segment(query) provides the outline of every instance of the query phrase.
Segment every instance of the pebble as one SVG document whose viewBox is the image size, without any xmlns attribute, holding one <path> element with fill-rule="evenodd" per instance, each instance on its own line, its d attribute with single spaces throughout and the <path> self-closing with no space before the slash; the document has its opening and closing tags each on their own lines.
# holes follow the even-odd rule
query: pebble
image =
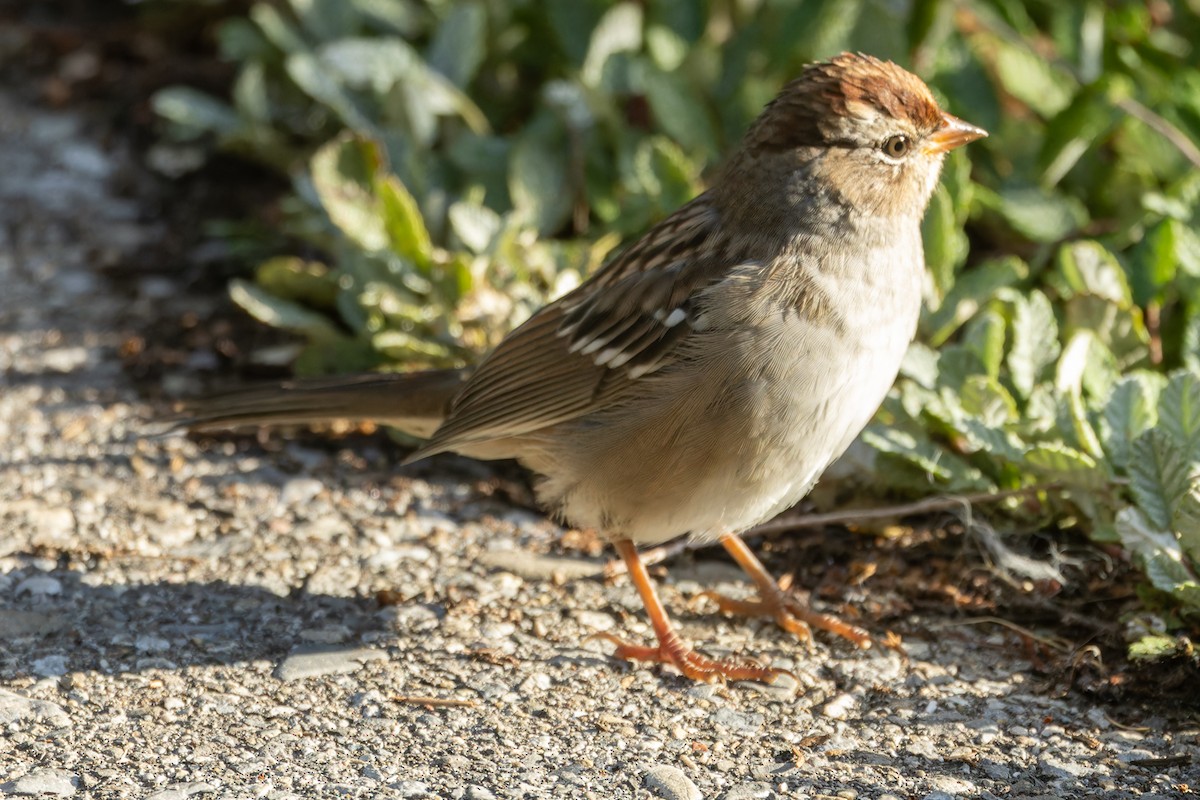
<svg viewBox="0 0 1200 800">
<path fill-rule="evenodd" d="M 308 642 L 327 645 L 344 643 L 352 637 L 352 631 L 345 625 L 331 625 L 322 628 L 304 629 L 299 632 L 299 638 Z"/>
<path fill-rule="evenodd" d="M 667 765 L 659 765 L 649 769 L 644 778 L 644 785 L 657 796 L 666 800 L 702 800 L 703 796 L 698 787 L 687 776 L 684 772 L 675 767 Z"/>
<path fill-rule="evenodd" d="M 146 795 L 144 800 L 185 800 L 190 797 L 202 794 L 217 792 L 220 787 L 208 782 L 186 782 L 172 785 Z"/>
<path fill-rule="evenodd" d="M 766 720 L 763 714 L 755 712 L 743 712 L 735 711 L 727 707 L 720 707 L 712 716 L 713 723 L 727 728 L 731 731 L 740 735 L 751 736 L 757 735 Z"/>
<path fill-rule="evenodd" d="M 482 638 L 491 642 L 507 639 L 513 636 L 517 630 L 515 625 L 510 622 L 488 622 L 481 625 L 480 632 Z"/>
<path fill-rule="evenodd" d="M 53 371 L 63 373 L 69 373 L 83 367 L 89 361 L 89 352 L 87 348 L 81 347 L 65 347 L 48 350 L 43 354 L 43 362 L 48 371 Z"/>
<path fill-rule="evenodd" d="M 64 727 L 71 723 L 70 717 L 62 707 L 48 701 L 32 699 L 22 695 L 0 689 L 0 725 L 6 726 L 19 722 L 44 722 L 57 727 Z"/>
<path fill-rule="evenodd" d="M 137 650 L 141 652 L 152 652 L 156 653 L 166 651 L 170 649 L 171 643 L 164 638 L 152 635 L 141 635 L 135 641 L 134 645 Z"/>
<path fill-rule="evenodd" d="M 411 798 L 420 798 L 429 794 L 429 787 L 427 783 L 416 780 L 402 780 L 389 784 L 389 788 L 396 790 L 400 798 L 407 800 Z"/>
<path fill-rule="evenodd" d="M 1038 759 L 1038 767 L 1042 773 L 1055 780 L 1069 780 L 1076 779 L 1093 774 L 1097 769 L 1083 762 L 1072 763 L 1044 752 Z"/>
<path fill-rule="evenodd" d="M 36 675 L 43 677 L 58 677 L 64 675 L 68 672 L 68 658 L 64 655 L 50 655 L 38 659 L 33 662 L 31 666 L 31 671 Z"/>
<path fill-rule="evenodd" d="M 16 586 L 16 595 L 30 594 L 36 596 L 55 596 L 62 593 L 62 585 L 59 580 L 47 575 L 34 575 L 23 580 Z"/>
<path fill-rule="evenodd" d="M 603 572 L 603 562 L 582 559 L 544 556 L 522 551 L 490 551 L 480 555 L 477 561 L 486 566 L 505 570 L 530 580 L 552 580 L 560 578 L 567 581 L 596 576 Z"/>
<path fill-rule="evenodd" d="M 823 715 L 832 719 L 846 719 L 849 715 L 850 710 L 854 708 L 857 704 L 856 699 L 851 695 L 847 693 L 843 693 L 836 696 L 825 705 L 822 710 Z"/>
<path fill-rule="evenodd" d="M 0 641 L 6 641 L 25 636 L 44 635 L 58 631 L 67 626 L 67 620 L 60 615 L 46 612 L 13 610 L 6 609 L 0 615 Z"/>
<path fill-rule="evenodd" d="M 720 800 L 761 800 L 772 796 L 772 787 L 767 783 L 759 781 L 755 781 L 737 785 L 721 795 Z"/>
<path fill-rule="evenodd" d="M 551 677 L 547 673 L 538 672 L 530 675 L 520 684 L 520 690 L 527 693 L 535 690 L 542 691 L 548 690 L 553 684 Z"/>
<path fill-rule="evenodd" d="M 964 796 L 977 796 L 978 790 L 973 782 L 949 775 L 936 775 L 931 778 L 930 783 L 935 790 L 953 797 Z"/>
<path fill-rule="evenodd" d="M 319 495 L 324 488 L 323 482 L 314 478 L 304 477 L 296 477 L 286 482 L 280 492 L 280 506 L 299 506 L 307 504 Z"/>
<path fill-rule="evenodd" d="M 27 523 L 38 531 L 39 535 L 48 539 L 62 541 L 71 536 L 75 531 L 75 518 L 70 510 L 61 507 L 36 509 L 29 512 Z"/>
<path fill-rule="evenodd" d="M 590 631 L 609 631 L 615 627 L 616 622 L 611 614 L 585 609 L 579 609 L 574 612 L 574 616 L 577 622 L 584 628 Z"/>
<path fill-rule="evenodd" d="M 374 569 L 384 569 L 405 563 L 425 563 L 432 559 L 433 555 L 432 550 L 422 545 L 412 544 L 384 548 L 368 559 L 368 565 Z"/>
<path fill-rule="evenodd" d="M 63 769 L 51 768 L 36 769 L 21 777 L 0 785 L 0 792 L 11 795 L 44 796 L 49 795 L 62 797 L 75 795 L 80 780 L 76 774 Z"/>
<path fill-rule="evenodd" d="M 386 661 L 388 657 L 384 651 L 367 648 L 332 650 L 327 647 L 315 646 L 304 646 L 298 648 L 278 665 L 274 673 L 277 679 L 286 682 L 318 676 L 333 674 L 346 674 L 356 672 L 368 661 Z"/>
</svg>

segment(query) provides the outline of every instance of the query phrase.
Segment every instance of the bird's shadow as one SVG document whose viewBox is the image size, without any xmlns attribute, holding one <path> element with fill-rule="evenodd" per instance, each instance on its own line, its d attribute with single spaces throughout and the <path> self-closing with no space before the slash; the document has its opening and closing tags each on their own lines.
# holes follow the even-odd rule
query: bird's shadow
<svg viewBox="0 0 1200 800">
<path fill-rule="evenodd" d="M 359 647 L 374 637 L 384 639 L 397 632 L 395 621 L 387 618 L 373 598 L 320 594 L 301 589 L 282 596 L 263 587 L 222 581 L 92 585 L 86 573 L 63 569 L 43 570 L 25 569 L 10 577 L 9 586 L 0 586 L 0 678 L 45 677 L 81 670 L 112 674 L 280 659 L 304 644 L 333 651 Z M 441 616 L 445 610 L 437 604 L 427 604 L 427 618 Z"/>
</svg>

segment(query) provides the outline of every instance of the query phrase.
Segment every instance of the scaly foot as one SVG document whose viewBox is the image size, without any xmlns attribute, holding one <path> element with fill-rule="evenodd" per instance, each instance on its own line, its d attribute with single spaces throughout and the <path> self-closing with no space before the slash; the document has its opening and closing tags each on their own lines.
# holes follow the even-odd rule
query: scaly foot
<svg viewBox="0 0 1200 800">
<path fill-rule="evenodd" d="M 730 534 L 720 538 L 722 544 L 758 587 L 761 599 L 752 601 L 734 599 L 709 590 L 698 595 L 714 600 L 722 611 L 740 616 L 773 618 L 780 627 L 812 646 L 812 627 L 824 630 L 846 639 L 863 649 L 871 648 L 872 642 L 869 632 L 833 616 L 813 611 L 788 594 L 771 576 L 759 560 L 738 536 Z"/>
<path fill-rule="evenodd" d="M 754 664 L 727 659 L 715 660 L 702 655 L 683 643 L 676 635 L 656 646 L 644 646 L 631 644 L 610 633 L 598 632 L 588 638 L 598 638 L 613 643 L 617 648 L 614 656 L 623 660 L 670 664 L 680 671 L 686 678 L 708 682 L 730 680 L 738 681 L 748 680 L 772 683 L 777 678 L 784 675 L 795 678 L 791 672 L 781 669 L 764 667 Z"/>
<path fill-rule="evenodd" d="M 770 683 L 782 675 L 795 676 L 785 670 L 730 660 L 713 660 L 698 653 L 682 641 L 674 629 L 632 541 L 620 540 L 614 544 L 627 566 L 632 581 L 642 599 L 659 643 L 656 647 L 630 644 L 609 633 L 594 633 L 591 638 L 598 638 L 615 644 L 617 648 L 615 655 L 621 659 L 671 664 L 687 677 L 694 680 L 755 680 Z"/>
</svg>

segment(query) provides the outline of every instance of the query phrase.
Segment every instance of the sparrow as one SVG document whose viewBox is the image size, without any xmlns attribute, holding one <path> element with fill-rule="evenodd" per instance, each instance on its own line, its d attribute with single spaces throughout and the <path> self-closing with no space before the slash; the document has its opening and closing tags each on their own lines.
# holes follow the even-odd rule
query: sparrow
<svg viewBox="0 0 1200 800">
<path fill-rule="evenodd" d="M 473 369 L 363 375 L 298 381 L 195 401 L 184 411 L 190 429 L 351 419 L 387 424 L 428 440 L 407 461 L 451 451 L 479 459 L 515 459 L 537 474 L 536 495 L 546 509 L 576 529 L 593 529 L 613 544 L 646 608 L 657 642 L 636 645 L 604 632 L 619 658 L 672 665 L 688 678 L 772 681 L 784 672 L 747 660 L 709 658 L 682 641 L 671 621 L 636 548 L 683 536 L 720 542 L 757 585 L 759 600 L 741 601 L 710 594 L 726 613 L 766 616 L 807 642 L 814 627 L 869 648 L 867 631 L 804 606 L 777 583 L 738 535 L 797 503 L 870 420 L 893 383 L 918 321 L 924 276 L 921 224 L 947 152 L 987 133 L 941 110 L 926 83 L 892 62 L 861 54 L 845 53 L 807 67 L 766 106 L 706 191 L 659 223 L 574 290 L 545 306 L 512 332 Z"/>
</svg>

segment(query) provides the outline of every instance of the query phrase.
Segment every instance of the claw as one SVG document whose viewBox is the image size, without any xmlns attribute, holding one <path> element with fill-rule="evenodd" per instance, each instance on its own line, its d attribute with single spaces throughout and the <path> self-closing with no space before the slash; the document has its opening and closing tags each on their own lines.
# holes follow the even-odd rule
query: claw
<svg viewBox="0 0 1200 800">
<path fill-rule="evenodd" d="M 787 676 L 798 683 L 796 675 L 787 670 L 727 659 L 715 660 L 699 654 L 676 637 L 663 642 L 656 646 L 633 645 L 608 632 L 595 632 L 587 640 L 600 639 L 616 645 L 614 656 L 623 660 L 668 664 L 673 666 L 689 679 L 709 682 L 731 680 L 738 681 L 742 680 L 757 681 L 772 684 L 778 677 Z"/>
<path fill-rule="evenodd" d="M 730 535 L 721 538 L 722 543 L 739 564 L 750 576 L 758 587 L 762 599 L 750 601 L 734 599 L 712 591 L 704 591 L 697 597 L 708 598 L 714 601 L 722 611 L 739 616 L 772 618 L 779 626 L 807 644 L 811 651 L 813 644 L 812 628 L 823 630 L 850 641 L 863 650 L 872 647 L 872 639 L 867 631 L 833 616 L 813 611 L 788 594 L 785 583 L 786 577 L 777 584 L 740 538 Z"/>
</svg>

